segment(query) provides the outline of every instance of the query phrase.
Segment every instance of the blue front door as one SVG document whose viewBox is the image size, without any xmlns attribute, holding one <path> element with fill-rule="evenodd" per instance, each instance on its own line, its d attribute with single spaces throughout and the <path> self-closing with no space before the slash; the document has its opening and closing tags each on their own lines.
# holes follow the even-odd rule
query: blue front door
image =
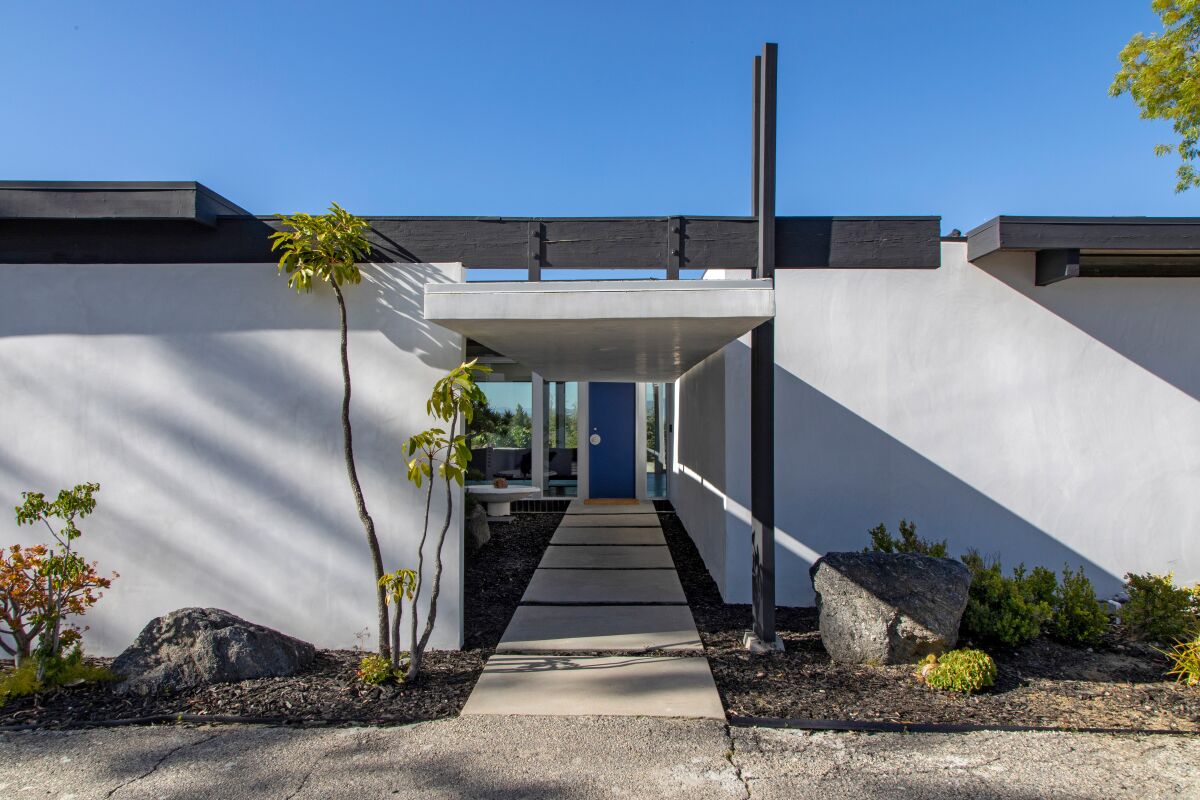
<svg viewBox="0 0 1200 800">
<path fill-rule="evenodd" d="M 636 494 L 635 481 L 635 385 L 631 383 L 610 383 L 590 382 L 588 412 L 589 420 L 589 493 L 591 498 L 634 498 Z"/>
</svg>

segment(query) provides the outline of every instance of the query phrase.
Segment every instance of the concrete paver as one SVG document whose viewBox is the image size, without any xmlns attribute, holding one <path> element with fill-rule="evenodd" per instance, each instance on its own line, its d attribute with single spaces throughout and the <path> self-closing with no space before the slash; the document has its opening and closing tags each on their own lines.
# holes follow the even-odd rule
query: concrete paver
<svg viewBox="0 0 1200 800">
<path fill-rule="evenodd" d="M 589 504 L 580 498 L 571 499 L 566 512 L 568 515 L 577 514 L 603 514 L 642 513 L 657 514 L 653 503 L 649 501 L 641 501 L 635 504 Z"/>
<path fill-rule="evenodd" d="M 641 603 L 686 603 L 686 598 L 676 572 L 672 569 L 626 570 L 581 570 L 537 569 L 522 599 L 522 603 L 597 603 L 618 604 Z"/>
<path fill-rule="evenodd" d="M 498 652 L 533 652 L 542 651 L 571 652 L 652 650 L 702 650 L 702 645 L 690 610 L 685 606 L 522 606 L 517 610 L 498 647 Z"/>
<path fill-rule="evenodd" d="M 666 545 L 666 539 L 660 527 L 564 527 L 560 526 L 555 532 L 550 542 L 551 545 Z"/>
<path fill-rule="evenodd" d="M 544 715 L 581 715 L 655 716 L 724 719 L 724 713 L 706 657 L 561 656 L 498 654 L 490 657 L 463 711 L 463 715 L 483 714 Z"/>
<path fill-rule="evenodd" d="M 580 513 L 565 516 L 560 524 L 561 527 L 608 527 L 612 526 L 629 527 L 661 527 L 658 516 L 651 513 L 612 513 L 602 514 Z"/>
<path fill-rule="evenodd" d="M 667 546 L 558 546 L 552 545 L 547 548 L 538 568 L 613 569 L 617 568 L 632 569 L 656 568 L 661 569 L 674 569 L 674 564 Z"/>
</svg>

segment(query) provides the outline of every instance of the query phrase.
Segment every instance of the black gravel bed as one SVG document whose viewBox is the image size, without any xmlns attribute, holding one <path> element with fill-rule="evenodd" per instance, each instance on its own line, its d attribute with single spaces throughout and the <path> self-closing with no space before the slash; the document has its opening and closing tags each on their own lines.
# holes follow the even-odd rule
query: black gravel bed
<svg viewBox="0 0 1200 800">
<path fill-rule="evenodd" d="M 564 514 L 560 513 L 516 513 L 511 523 L 491 523 L 491 538 L 487 544 L 467 556 L 464 592 L 465 598 L 465 648 L 486 651 L 488 656 L 497 646 Z"/>
<path fill-rule="evenodd" d="M 55 689 L 30 697 L 17 698 L 0 707 L 0 727 L 70 728 L 105 722 L 169 715 L 266 718 L 287 723 L 322 725 L 357 724 L 400 724 L 457 716 L 508 623 L 562 515 L 550 513 L 515 514 L 510 523 L 492 523 L 490 542 L 466 556 L 465 597 L 465 645 L 462 651 L 428 651 L 425 657 L 423 675 L 415 683 L 374 687 L 363 684 L 355 675 L 362 652 L 350 650 L 319 650 L 313 664 L 299 675 L 283 678 L 263 678 L 147 697 L 119 695 L 107 683 Z M 111 659 L 89 658 L 90 663 L 107 667 Z"/>
<path fill-rule="evenodd" d="M 742 635 L 753 623 L 750 605 L 725 605 L 690 538 L 675 513 L 659 513 L 663 528 L 728 716 L 873 721 L 919 724 L 964 724 L 1192 731 L 1200 732 L 1200 691 L 1163 679 L 1168 662 L 1151 648 L 1123 641 L 1116 630 L 1094 650 L 1074 648 L 1043 637 L 1014 651 L 989 649 L 998 666 L 997 685 L 971 697 L 935 690 L 915 682 L 913 666 L 840 665 L 831 662 L 820 641 L 816 608 L 777 608 L 777 630 L 787 649 L 782 653 L 752 656 L 742 648 Z"/>
</svg>

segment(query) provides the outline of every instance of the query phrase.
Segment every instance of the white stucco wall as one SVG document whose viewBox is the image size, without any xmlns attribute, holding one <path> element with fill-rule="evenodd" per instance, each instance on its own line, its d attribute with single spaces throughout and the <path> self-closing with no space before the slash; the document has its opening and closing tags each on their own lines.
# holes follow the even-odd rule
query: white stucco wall
<svg viewBox="0 0 1200 800">
<path fill-rule="evenodd" d="M 676 384 L 676 400 L 673 407 L 673 471 L 669 484 L 669 496 L 724 598 L 749 597 L 751 558 L 750 480 L 748 459 L 750 354 L 748 333 L 689 370 Z M 745 279 L 749 271 L 711 270 L 704 276 L 708 280 Z"/>
<path fill-rule="evenodd" d="M 1184 581 L 1200 580 L 1200 330 L 1195 323 L 1200 297 L 1199 279 L 1074 279 L 1046 287 L 1034 287 L 1032 254 L 1007 254 L 980 266 L 966 262 L 964 243 L 944 243 L 940 270 L 782 270 L 776 276 L 776 402 L 777 594 L 782 606 L 812 603 L 807 567 L 820 553 L 865 547 L 868 528 L 884 520 L 894 532 L 901 516 L 916 521 L 922 536 L 948 540 L 954 555 L 974 547 L 1011 565 L 1084 566 L 1102 594 L 1115 592 L 1125 571 L 1173 571 Z M 726 600 L 749 602 L 748 580 Z M 680 406 L 694 403 L 681 380 Z"/>
<path fill-rule="evenodd" d="M 100 482 L 97 512 L 82 523 L 81 552 L 122 576 L 87 617 L 86 648 L 94 654 L 116 654 L 153 617 L 183 606 L 217 606 L 325 647 L 375 646 L 374 593 L 369 555 L 346 476 L 339 419 L 341 396 L 336 304 L 328 288 L 297 297 L 272 265 L 0 266 L 0 498 L 11 508 L 26 488 L 49 492 L 84 481 Z M 458 265 L 389 265 L 366 267 L 363 284 L 346 288 L 351 326 L 352 414 L 358 471 L 389 569 L 414 566 L 422 500 L 404 480 L 403 440 L 428 425 L 423 400 L 435 379 L 462 360 L 462 337 L 424 322 L 421 313 L 423 283 L 461 280 Z M 445 549 L 446 570 L 434 647 L 459 647 L 462 627 L 462 526 L 457 514 Z M 31 528 L 17 528 L 10 513 L 0 517 L 0 543 L 32 543 L 43 536 Z M 433 517 L 445 506 L 439 492 Z"/>
</svg>

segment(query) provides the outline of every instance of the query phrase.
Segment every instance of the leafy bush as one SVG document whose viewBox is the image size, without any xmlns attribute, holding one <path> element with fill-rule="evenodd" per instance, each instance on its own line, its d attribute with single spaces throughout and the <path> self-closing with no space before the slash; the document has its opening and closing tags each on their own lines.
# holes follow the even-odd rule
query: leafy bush
<svg viewBox="0 0 1200 800">
<path fill-rule="evenodd" d="M 1003 576 L 999 561 L 988 563 L 974 550 L 961 558 L 972 573 L 968 602 L 961 622 L 961 631 L 974 641 L 1015 647 L 1035 638 L 1040 634 L 1043 624 L 1053 616 L 1052 605 L 1038 596 L 1045 594 L 1045 570 L 1026 576 L 1023 567 L 1016 568 L 1011 578 Z"/>
<path fill-rule="evenodd" d="M 368 685 L 378 686 L 393 680 L 402 680 L 404 672 L 393 667 L 389 658 L 376 654 L 371 654 L 364 657 L 360 662 L 357 677 Z"/>
<path fill-rule="evenodd" d="M 1076 645 L 1091 645 L 1096 643 L 1108 627 L 1108 615 L 1096 598 L 1093 586 L 1081 568 L 1073 573 L 1068 566 L 1064 565 L 1061 582 L 1052 593 L 1053 617 L 1047 627 L 1050 635 L 1059 640 Z"/>
<path fill-rule="evenodd" d="M 0 706 L 4 705 L 9 699 L 31 695 L 56 686 L 71 686 L 80 683 L 89 683 L 115 680 L 115 675 L 106 669 L 85 664 L 81 650 L 77 645 L 68 655 L 49 658 L 45 663 L 25 662 L 20 666 L 0 673 Z M 39 667 L 43 667 L 45 674 L 41 679 L 38 675 Z"/>
<path fill-rule="evenodd" d="M 1188 686 L 1200 686 L 1200 631 L 1189 640 L 1177 641 L 1173 649 L 1166 651 L 1160 651 L 1172 662 L 1172 668 L 1167 672 L 1167 676 L 1175 676 L 1177 681 Z"/>
<path fill-rule="evenodd" d="M 960 649 L 947 652 L 940 657 L 929 655 L 918 673 L 918 677 L 933 688 L 970 694 L 993 685 L 997 674 L 996 665 L 992 658 L 982 651 L 970 649 Z"/>
<path fill-rule="evenodd" d="M 1026 596 L 1030 601 L 1036 604 L 1043 604 L 1054 609 L 1058 590 L 1058 581 L 1054 572 L 1044 567 L 1036 566 L 1027 575 L 1022 563 L 1014 571 L 1014 577 L 1022 586 Z"/>
<path fill-rule="evenodd" d="M 908 553 L 947 558 L 947 541 L 929 542 L 918 537 L 916 533 L 916 524 L 903 519 L 899 523 L 900 538 L 896 539 L 892 537 L 885 524 L 881 523 L 869 531 L 872 543 L 871 548 L 865 549 L 864 552 L 871 551 L 889 553 Z"/>
<path fill-rule="evenodd" d="M 1141 639 L 1163 644 L 1189 638 L 1200 619 L 1200 587 L 1178 587 L 1174 585 L 1173 574 L 1161 575 L 1150 574 L 1138 575 L 1130 573 L 1126 575 L 1126 589 L 1129 599 L 1120 610 L 1120 617 L 1128 635 L 1136 639 Z"/>
</svg>

